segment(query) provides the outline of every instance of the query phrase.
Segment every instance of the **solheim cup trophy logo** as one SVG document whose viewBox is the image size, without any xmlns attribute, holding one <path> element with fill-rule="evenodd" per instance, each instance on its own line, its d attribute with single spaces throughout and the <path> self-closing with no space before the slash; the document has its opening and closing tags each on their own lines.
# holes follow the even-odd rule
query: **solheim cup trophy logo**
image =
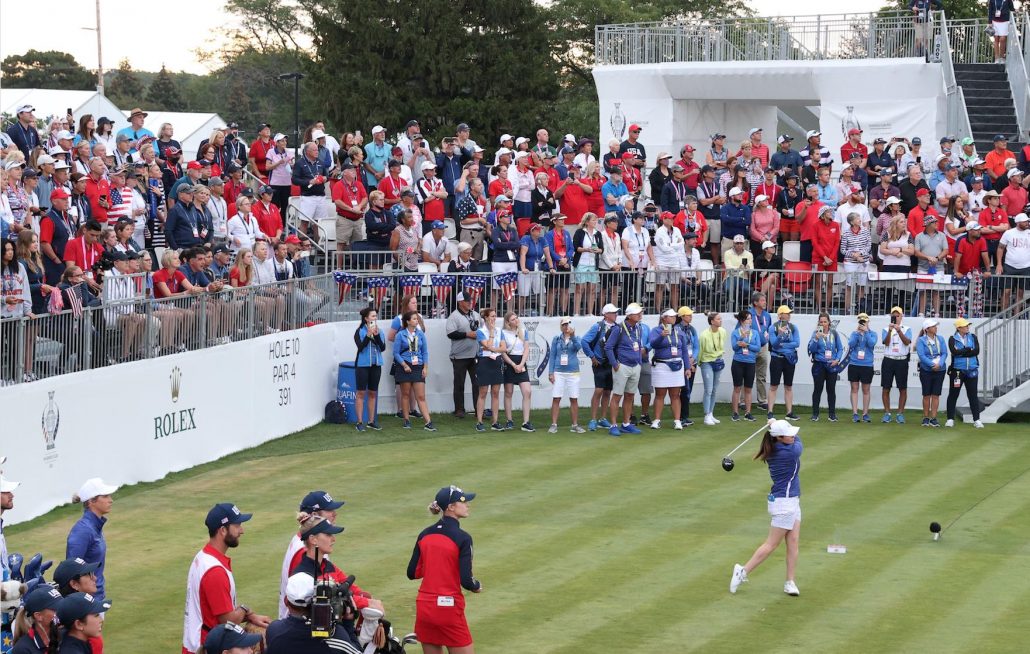
<svg viewBox="0 0 1030 654">
<path fill-rule="evenodd" d="M 610 124 L 614 138 L 622 140 L 625 133 L 626 125 L 626 116 L 621 110 L 621 103 L 614 103 L 614 108 L 610 120 Z"/>
<path fill-rule="evenodd" d="M 49 398 L 48 403 L 42 415 L 41 421 L 41 425 L 44 437 L 45 445 L 47 451 L 53 450 L 56 445 L 56 440 L 58 432 L 60 420 L 60 413 L 59 408 L 54 399 L 55 391 L 48 391 Z"/>
<path fill-rule="evenodd" d="M 180 393 L 181 381 L 182 374 L 179 366 L 174 366 L 170 375 L 171 389 L 171 396 L 173 403 L 178 401 Z"/>
<path fill-rule="evenodd" d="M 852 129 L 862 129 L 858 120 L 854 114 L 854 106 L 846 106 L 847 114 L 842 120 L 842 132 L 845 138 L 847 138 L 848 132 Z"/>
</svg>

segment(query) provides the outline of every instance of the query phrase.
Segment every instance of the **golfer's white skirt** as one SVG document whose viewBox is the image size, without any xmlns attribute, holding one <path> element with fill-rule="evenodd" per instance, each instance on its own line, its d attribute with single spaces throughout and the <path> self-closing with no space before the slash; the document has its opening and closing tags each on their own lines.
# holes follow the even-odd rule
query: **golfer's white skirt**
<svg viewBox="0 0 1030 654">
<path fill-rule="evenodd" d="M 793 530 L 795 522 L 800 522 L 801 518 L 801 510 L 798 496 L 788 498 L 776 498 L 768 503 L 768 511 L 771 517 L 771 526 L 782 529 Z"/>
<path fill-rule="evenodd" d="M 666 363 L 657 362 L 652 369 L 652 386 L 655 388 L 679 388 L 683 386 L 685 382 L 684 372 L 682 367 L 677 371 L 672 371 Z"/>
</svg>

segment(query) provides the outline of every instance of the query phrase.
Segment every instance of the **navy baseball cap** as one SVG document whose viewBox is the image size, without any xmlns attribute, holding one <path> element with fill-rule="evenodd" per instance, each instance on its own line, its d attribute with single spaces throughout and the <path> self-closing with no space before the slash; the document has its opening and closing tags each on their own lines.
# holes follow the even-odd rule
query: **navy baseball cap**
<svg viewBox="0 0 1030 654">
<path fill-rule="evenodd" d="M 1003 141 L 1007 142 L 1008 138 L 1004 135 L 1000 134 L 998 134 L 993 137 L 993 142 L 998 142 Z"/>
<path fill-rule="evenodd" d="M 254 192 L 252 188 L 248 187 L 246 187 L 241 191 L 240 195 L 245 197 L 252 198 L 254 197 Z"/>
<path fill-rule="evenodd" d="M 458 502 L 469 502 L 475 498 L 476 493 L 466 492 L 454 485 L 441 488 L 436 495 L 435 500 L 441 510 L 446 509 L 450 504 Z"/>
<path fill-rule="evenodd" d="M 920 137 L 913 137 L 911 140 L 912 145 L 921 145 L 922 142 Z"/>
<path fill-rule="evenodd" d="M 259 192 L 261 194 L 268 194 L 270 195 L 274 193 L 274 192 L 273 188 L 269 185 L 264 185 L 260 187 Z"/>
<path fill-rule="evenodd" d="M 252 634 L 245 631 L 243 627 L 231 622 L 218 625 L 210 631 L 204 642 L 205 652 L 217 653 L 238 648 L 250 648 L 261 642 L 262 636 L 256 633 Z"/>
<path fill-rule="evenodd" d="M 229 503 L 218 503 L 209 511 L 205 520 L 205 525 L 210 529 L 214 529 L 232 524 L 239 524 L 248 521 L 252 518 L 252 514 L 248 513 L 241 513 L 235 504 Z"/>
<path fill-rule="evenodd" d="M 48 584 L 41 584 L 32 590 L 24 599 L 24 605 L 26 613 L 31 616 L 33 613 L 49 609 L 56 609 L 62 600 L 62 596 L 57 588 Z"/>
<path fill-rule="evenodd" d="M 446 227 L 445 223 L 443 221 L 437 220 L 432 222 L 432 226 L 431 224 L 432 229 L 445 229 Z"/>
<path fill-rule="evenodd" d="M 73 624 L 75 620 L 81 620 L 92 614 L 102 614 L 111 608 L 112 602 L 106 598 L 102 600 L 89 593 L 76 592 L 63 598 L 57 607 L 57 617 L 62 625 L 69 626 Z"/>
<path fill-rule="evenodd" d="M 328 520 L 322 519 L 299 535 L 303 539 L 311 535 L 322 534 L 328 534 L 333 535 L 341 533 L 344 531 L 344 527 L 334 524 Z"/>
<path fill-rule="evenodd" d="M 300 511 L 310 512 L 322 510 L 336 510 L 343 506 L 346 502 L 334 500 L 328 492 L 323 490 L 316 490 L 307 494 L 302 500 L 299 507 Z"/>
</svg>

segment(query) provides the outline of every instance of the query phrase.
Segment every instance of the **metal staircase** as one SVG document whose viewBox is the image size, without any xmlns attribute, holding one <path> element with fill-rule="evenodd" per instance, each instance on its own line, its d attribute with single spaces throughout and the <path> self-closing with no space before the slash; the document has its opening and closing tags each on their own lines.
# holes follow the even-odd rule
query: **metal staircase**
<svg viewBox="0 0 1030 654">
<path fill-rule="evenodd" d="M 963 90 L 969 121 L 977 152 L 986 153 L 993 149 L 993 137 L 999 133 L 1017 141 L 1019 132 L 1013 99 L 1007 74 L 1004 65 L 989 63 L 955 63 L 954 67 L 956 82 Z M 1010 149 L 1016 144 L 1010 141 Z"/>
</svg>

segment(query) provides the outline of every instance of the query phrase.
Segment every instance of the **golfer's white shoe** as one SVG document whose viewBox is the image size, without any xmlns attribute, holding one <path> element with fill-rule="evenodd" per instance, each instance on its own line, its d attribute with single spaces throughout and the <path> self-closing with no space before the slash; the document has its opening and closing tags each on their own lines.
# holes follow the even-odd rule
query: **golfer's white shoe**
<svg viewBox="0 0 1030 654">
<path fill-rule="evenodd" d="M 794 596 L 799 596 L 800 594 L 799 590 L 796 585 L 794 581 L 786 581 L 784 585 L 784 592 L 789 595 Z"/>
<path fill-rule="evenodd" d="M 748 579 L 746 571 L 744 567 L 736 563 L 734 566 L 729 588 L 731 594 L 734 594 L 742 583 L 747 583 Z"/>
<path fill-rule="evenodd" d="M 977 420 L 972 424 L 974 424 L 974 428 L 980 429 L 984 429 L 984 425 L 981 420 Z"/>
<path fill-rule="evenodd" d="M 955 424 L 953 419 L 948 419 L 944 425 L 946 428 L 950 428 L 954 427 L 954 423 Z"/>
<path fill-rule="evenodd" d="M 706 425 L 713 426 L 716 424 L 712 415 L 710 414 L 706 414 L 704 418 L 703 423 Z"/>
</svg>

